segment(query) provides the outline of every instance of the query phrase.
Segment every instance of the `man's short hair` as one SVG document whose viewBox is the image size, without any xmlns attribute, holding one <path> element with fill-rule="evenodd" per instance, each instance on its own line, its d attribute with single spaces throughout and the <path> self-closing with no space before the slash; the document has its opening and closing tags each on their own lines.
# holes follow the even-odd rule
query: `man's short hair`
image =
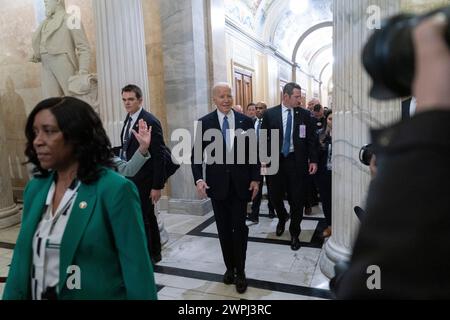
<svg viewBox="0 0 450 320">
<path fill-rule="evenodd" d="M 219 82 L 215 84 L 212 89 L 212 96 L 213 98 L 216 94 L 217 89 L 220 87 L 226 87 L 230 89 L 231 91 L 231 93 L 234 97 L 234 91 L 232 87 L 229 83 L 225 82 Z"/>
<path fill-rule="evenodd" d="M 313 111 L 316 112 L 320 112 L 322 109 L 322 105 L 320 104 L 316 104 L 315 106 L 314 104 Z"/>
<path fill-rule="evenodd" d="M 247 107 L 248 108 L 251 106 L 255 106 L 256 108 L 256 104 L 252 102 L 248 104 Z"/>
<path fill-rule="evenodd" d="M 142 98 L 143 94 L 142 95 L 142 90 L 137 86 L 133 84 L 129 84 L 123 88 L 121 93 L 123 94 L 125 92 L 134 92 L 138 100 Z"/>
<path fill-rule="evenodd" d="M 301 91 L 301 88 L 299 84 L 292 82 L 287 84 L 286 84 L 283 89 L 283 95 L 288 94 L 289 97 L 291 97 L 294 91 L 294 89 L 297 89 Z"/>
<path fill-rule="evenodd" d="M 256 104 L 256 108 L 260 107 L 264 109 L 267 109 L 267 104 L 264 102 L 259 102 Z"/>
</svg>

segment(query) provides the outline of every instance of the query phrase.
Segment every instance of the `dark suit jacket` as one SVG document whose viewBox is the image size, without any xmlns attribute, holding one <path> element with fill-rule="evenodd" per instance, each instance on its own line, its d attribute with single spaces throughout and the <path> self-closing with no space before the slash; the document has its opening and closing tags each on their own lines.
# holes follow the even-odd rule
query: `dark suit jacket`
<svg viewBox="0 0 450 320">
<path fill-rule="evenodd" d="M 450 165 L 450 111 L 433 111 L 420 114 L 384 130 L 372 132 L 378 168 L 377 175 L 370 187 L 367 203 L 367 207 L 355 245 L 349 268 L 337 283 L 337 297 L 344 299 L 366 298 L 409 299 L 450 298 L 450 200 Z M 369 277 L 374 272 L 367 274 L 367 268 L 372 265 L 380 266 L 381 290 L 368 290 L 366 284 Z"/>
<path fill-rule="evenodd" d="M 165 178 L 165 169 L 163 152 L 165 147 L 161 125 L 158 119 L 150 113 L 143 109 L 139 115 L 133 127 L 134 131 L 138 131 L 138 123 L 140 119 L 144 119 L 148 125 L 152 127 L 151 136 L 151 144 L 149 150 L 151 157 L 144 165 L 134 177 L 130 178 L 140 188 L 160 190 L 164 188 Z M 127 161 L 129 161 L 140 145 L 132 133 L 130 136 L 130 142 L 126 150 Z M 123 124 L 126 124 L 129 118 L 128 114 Z M 126 126 L 122 127 L 121 138 Z"/>
<path fill-rule="evenodd" d="M 208 196 L 213 199 L 220 200 L 226 199 L 229 191 L 230 183 L 232 183 L 240 199 L 246 201 L 250 201 L 252 192 L 248 191 L 251 181 L 260 181 L 259 164 L 250 164 L 249 143 L 247 138 L 245 149 L 245 164 L 236 164 L 237 149 L 233 148 L 235 164 L 219 164 L 215 163 L 206 165 L 206 177 L 203 176 L 203 165 L 194 161 L 195 151 L 196 148 L 201 148 L 202 152 L 202 161 L 203 159 L 203 150 L 214 141 L 205 141 L 195 144 L 192 154 L 192 170 L 194 179 L 194 183 L 200 179 L 204 179 L 210 188 L 207 191 Z M 202 125 L 201 133 L 203 138 L 205 132 L 210 129 L 216 129 L 221 132 L 217 110 L 198 120 Z M 235 120 L 235 129 L 241 129 L 245 131 L 253 129 L 254 133 L 254 128 L 252 119 L 238 112 L 234 112 Z M 234 146 L 237 146 L 237 137 L 234 141 Z M 225 148 L 225 141 L 221 135 L 221 137 Z M 197 130 L 198 135 L 201 130 Z"/>
<path fill-rule="evenodd" d="M 302 108 L 298 107 L 293 109 L 294 124 L 293 129 L 293 140 L 295 156 L 299 175 L 308 175 L 308 163 L 318 163 L 317 137 L 315 124 L 312 120 L 310 112 Z M 279 130 L 279 148 L 278 153 L 281 154 L 284 137 L 284 133 L 282 119 L 282 106 L 280 105 L 269 109 L 265 112 L 263 117 L 262 128 L 267 130 L 268 140 L 268 151 L 270 154 L 271 146 L 271 130 Z M 306 138 L 300 138 L 300 125 L 306 125 Z"/>
</svg>

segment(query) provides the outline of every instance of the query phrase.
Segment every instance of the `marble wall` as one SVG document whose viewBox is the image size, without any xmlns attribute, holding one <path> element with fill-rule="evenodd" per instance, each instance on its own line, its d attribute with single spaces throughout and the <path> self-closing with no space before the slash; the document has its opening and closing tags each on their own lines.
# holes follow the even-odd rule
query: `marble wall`
<svg viewBox="0 0 450 320">
<path fill-rule="evenodd" d="M 32 109 L 42 98 L 40 80 L 40 64 L 35 64 L 28 61 L 32 54 L 31 40 L 32 34 L 44 17 L 44 0 L 15 0 L 15 1 L 1 1 L 2 13 L 0 17 L 0 72 L 0 115 L 5 121 L 6 141 L 8 157 L 7 161 L 14 192 L 16 198 L 21 198 L 21 192 L 28 179 L 27 169 L 22 164 L 25 160 L 23 153 L 25 141 L 24 128 L 26 117 Z M 85 28 L 90 43 L 93 50 L 91 71 L 95 73 L 95 28 L 92 13 L 91 0 L 66 0 L 66 8 L 76 4 L 80 9 L 82 22 Z"/>
<path fill-rule="evenodd" d="M 9 174 L 16 199 L 21 197 L 20 192 L 24 187 L 28 179 L 27 168 L 21 164 L 25 161 L 24 152 L 25 142 L 24 131 L 26 116 L 40 98 L 40 80 L 39 66 L 28 62 L 31 52 L 31 34 L 37 23 L 35 8 L 32 0 L 22 0 L 18 1 L 2 1 L 2 13 L 0 17 L 0 58 L 0 114 L 5 126 L 5 136 L 2 148 L 2 156 L 7 166 L 7 171 L 2 171 L 2 175 Z"/>
</svg>

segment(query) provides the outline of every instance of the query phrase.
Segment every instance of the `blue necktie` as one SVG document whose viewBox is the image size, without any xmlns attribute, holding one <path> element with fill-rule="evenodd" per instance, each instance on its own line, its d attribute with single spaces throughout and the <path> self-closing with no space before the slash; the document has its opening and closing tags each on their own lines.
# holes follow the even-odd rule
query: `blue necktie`
<svg viewBox="0 0 450 320">
<path fill-rule="evenodd" d="M 229 142 L 228 134 L 227 130 L 229 130 L 229 124 L 227 116 L 225 116 L 223 121 L 222 130 L 222 134 L 227 147 L 228 149 L 230 140 Z"/>
<path fill-rule="evenodd" d="M 289 109 L 287 110 L 288 114 L 286 128 L 283 145 L 282 152 L 285 157 L 286 157 L 289 155 L 290 151 L 290 144 L 292 128 L 292 117 L 291 110 Z"/>
<path fill-rule="evenodd" d="M 124 138 L 121 153 L 121 158 L 126 161 L 126 150 L 127 150 L 130 138 L 130 130 L 132 119 L 130 116 L 128 120 L 127 126 L 124 133 Z"/>
</svg>

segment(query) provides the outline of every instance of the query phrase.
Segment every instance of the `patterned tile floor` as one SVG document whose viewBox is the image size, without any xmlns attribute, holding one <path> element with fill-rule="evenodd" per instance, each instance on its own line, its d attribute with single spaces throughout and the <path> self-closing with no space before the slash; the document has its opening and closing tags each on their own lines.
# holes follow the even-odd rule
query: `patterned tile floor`
<svg viewBox="0 0 450 320">
<path fill-rule="evenodd" d="M 158 297 L 162 300 L 237 300 L 241 299 L 258 300 L 313 300 L 330 298 L 328 279 L 319 271 L 318 262 L 323 244 L 319 236 L 324 223 L 324 218 L 319 207 L 313 208 L 313 214 L 303 218 L 300 240 L 302 245 L 299 251 L 291 251 L 289 244 L 289 234 L 287 230 L 280 238 L 274 234 L 278 218 L 270 219 L 267 214 L 267 205 L 263 201 L 260 219 L 258 224 L 249 223 L 249 239 L 247 253 L 246 270 L 249 286 L 246 293 L 238 294 L 233 285 L 226 285 L 221 282 L 225 268 L 222 257 L 215 223 L 212 212 L 203 217 L 179 214 L 160 213 L 169 237 L 168 242 L 163 246 L 162 259 L 155 267 L 155 276 L 158 287 Z M 19 231 L 19 226 L 0 231 L 0 297 L 4 288 L 4 281 L 7 276 L 15 242 Z"/>
</svg>

